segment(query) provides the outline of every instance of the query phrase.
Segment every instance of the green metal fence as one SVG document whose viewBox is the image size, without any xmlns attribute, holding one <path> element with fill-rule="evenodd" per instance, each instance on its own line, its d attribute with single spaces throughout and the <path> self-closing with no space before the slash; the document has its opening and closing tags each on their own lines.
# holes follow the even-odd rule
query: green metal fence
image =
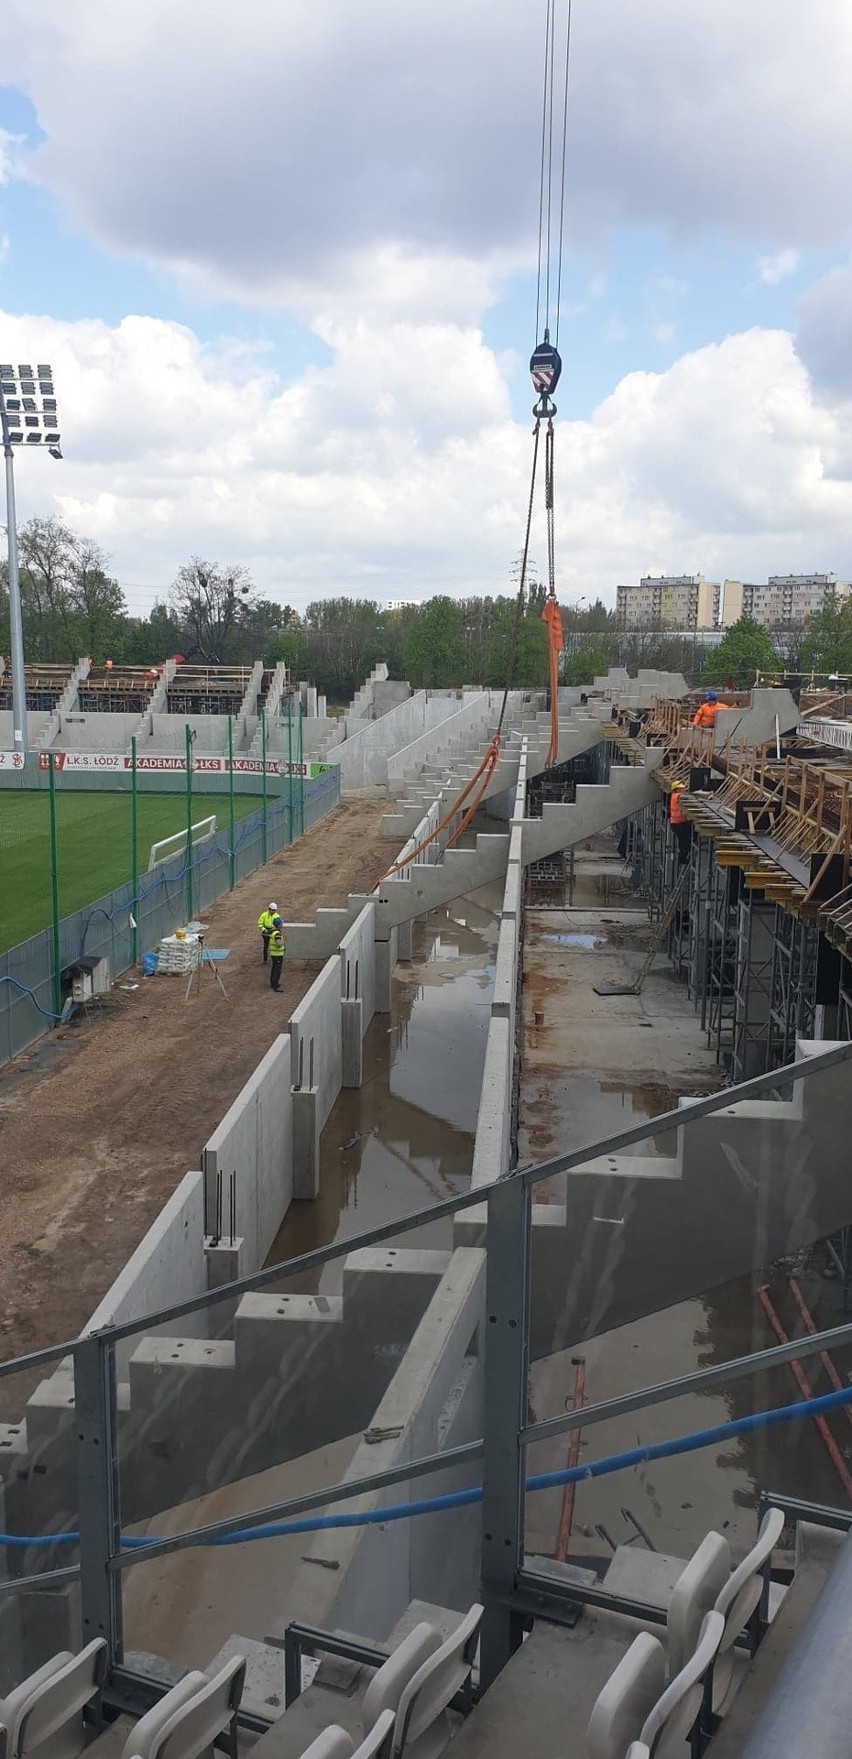
<svg viewBox="0 0 852 1759">
<path fill-rule="evenodd" d="M 134 740 L 129 754 L 32 753 L 21 771 L 0 775 L 0 1067 L 25 1048 L 61 1016 L 69 996 L 73 967 L 83 956 L 106 956 L 113 976 L 133 965 L 167 933 L 213 903 L 327 813 L 340 799 L 337 768 L 303 763 L 299 722 L 293 726 L 294 761 L 276 765 L 234 756 L 234 729 L 229 719 L 226 750 L 221 757 L 196 754 L 186 725 L 182 752 L 142 757 Z M 171 838 L 175 845 L 158 859 L 155 845 Z"/>
</svg>

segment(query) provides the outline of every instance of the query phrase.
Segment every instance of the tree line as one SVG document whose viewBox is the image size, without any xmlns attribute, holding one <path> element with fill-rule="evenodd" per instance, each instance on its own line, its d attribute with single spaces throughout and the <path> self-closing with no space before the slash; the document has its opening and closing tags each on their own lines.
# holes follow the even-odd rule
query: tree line
<svg viewBox="0 0 852 1759">
<path fill-rule="evenodd" d="M 26 659 L 32 662 L 72 662 L 85 653 L 97 664 L 154 665 L 178 651 L 191 661 L 237 665 L 285 660 L 293 677 L 311 679 L 336 702 L 349 698 L 377 662 L 387 661 L 391 676 L 409 679 L 414 687 L 443 688 L 467 683 L 542 688 L 548 679 L 547 638 L 541 615 L 546 589 L 532 578 L 519 615 L 516 588 L 502 595 L 455 598 L 438 594 L 418 604 L 387 612 L 373 600 L 337 596 L 311 602 L 302 614 L 260 594 L 246 568 L 194 557 L 180 568 L 171 586 L 146 617 L 135 616 L 102 548 L 54 518 L 35 517 L 19 531 L 21 595 Z M 832 601 L 800 628 L 770 635 L 750 619 L 742 619 L 710 654 L 697 637 L 672 636 L 663 630 L 637 633 L 619 630 L 613 613 L 599 600 L 587 607 L 561 607 L 565 644 L 562 673 L 565 683 L 583 685 L 615 664 L 679 671 L 693 681 L 748 687 L 757 671 L 812 670 L 852 675 L 852 601 Z M 0 652 L 9 653 L 8 580 L 5 564 L 0 569 Z"/>
</svg>

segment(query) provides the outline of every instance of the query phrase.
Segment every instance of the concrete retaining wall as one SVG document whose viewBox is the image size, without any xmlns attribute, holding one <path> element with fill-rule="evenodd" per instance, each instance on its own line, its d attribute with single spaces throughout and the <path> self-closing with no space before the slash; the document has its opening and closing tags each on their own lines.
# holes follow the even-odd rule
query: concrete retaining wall
<svg viewBox="0 0 852 1759">
<path fill-rule="evenodd" d="M 427 696 L 426 691 L 419 691 L 377 720 L 365 723 L 361 729 L 326 753 L 327 760 L 340 765 L 342 792 L 348 792 L 386 783 L 388 776 L 388 759 L 458 712 L 459 702 L 456 696 Z"/>
<path fill-rule="evenodd" d="M 375 905 L 367 904 L 341 940 L 339 951 L 341 994 L 344 999 L 356 999 L 361 1001 L 361 1031 L 362 1037 L 374 1016 L 376 1004 L 375 914 Z"/>
<path fill-rule="evenodd" d="M 207 1291 L 207 1275 L 203 1246 L 204 1220 L 203 1174 L 199 1171 L 189 1171 L 169 1199 L 84 1328 L 84 1335 L 111 1325 L 131 1322 L 181 1301 L 194 1299 Z M 137 1340 L 132 1339 L 117 1346 L 118 1377 L 122 1380 Z M 186 1323 L 188 1336 L 206 1336 L 206 1314 L 192 1315 Z"/>
<path fill-rule="evenodd" d="M 461 707 L 455 701 L 449 704 L 450 713 L 442 717 L 438 725 L 427 726 L 420 736 L 397 746 L 387 765 L 388 784 L 395 789 L 401 784 L 406 773 L 416 770 L 422 765 L 442 761 L 448 754 L 461 752 L 468 743 L 472 744 L 489 730 L 497 703 L 497 693 L 486 691 L 467 697 Z"/>
<path fill-rule="evenodd" d="M 480 1509 L 476 1506 L 416 1520 L 317 1534 L 311 1544 L 291 1595 L 302 1619 L 322 1627 L 351 1629 L 376 1640 L 384 1639 L 415 1597 L 463 1610 L 476 1598 L 479 1579 Z M 485 1289 L 485 1254 L 476 1248 L 455 1251 L 374 1417 L 370 1433 L 375 1439 L 362 1441 L 345 1476 L 350 1481 L 481 1436 L 483 1423 L 483 1385 L 481 1343 Z M 347 1502 L 346 1510 L 362 1512 L 466 1488 L 479 1480 L 479 1466 L 436 1474 Z"/>
<path fill-rule="evenodd" d="M 316 1093 L 316 1129 L 322 1130 L 340 1089 L 342 1076 L 341 986 L 339 957 L 333 957 L 326 964 L 293 1014 L 290 1021 L 291 1073 L 294 1088 L 311 1090 Z"/>
<path fill-rule="evenodd" d="M 212 1230 L 215 1216 L 217 1177 L 222 1176 L 223 1230 L 229 1230 L 229 1186 L 232 1173 L 236 1175 L 236 1235 L 243 1240 L 239 1274 L 247 1275 L 262 1267 L 293 1196 L 291 1046 L 289 1034 L 278 1036 L 205 1146 L 202 1161 L 207 1193 L 208 1228 Z"/>
</svg>

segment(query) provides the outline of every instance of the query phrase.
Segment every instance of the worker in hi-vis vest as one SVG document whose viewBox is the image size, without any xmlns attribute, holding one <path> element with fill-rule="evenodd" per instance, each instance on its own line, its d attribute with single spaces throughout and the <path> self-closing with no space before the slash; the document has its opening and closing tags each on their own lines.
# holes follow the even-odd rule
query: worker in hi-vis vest
<svg viewBox="0 0 852 1759">
<path fill-rule="evenodd" d="M 691 839 L 691 825 L 683 806 L 683 795 L 685 791 L 685 784 L 681 781 L 675 781 L 669 799 L 669 820 L 677 845 L 679 862 L 684 863 L 688 858 Z"/>
<path fill-rule="evenodd" d="M 258 920 L 258 926 L 262 939 L 262 951 L 263 964 L 267 963 L 270 941 L 276 916 L 278 915 L 278 907 L 275 902 L 271 902 L 260 914 Z"/>
<path fill-rule="evenodd" d="M 705 701 L 700 704 L 692 722 L 694 727 L 703 728 L 715 728 L 719 704 L 717 698 L 716 690 L 710 690 L 707 694 Z"/>
<path fill-rule="evenodd" d="M 271 963 L 270 978 L 270 987 L 275 993 L 279 992 L 281 972 L 286 951 L 286 941 L 281 916 L 275 916 L 270 936 L 269 949 Z"/>
</svg>

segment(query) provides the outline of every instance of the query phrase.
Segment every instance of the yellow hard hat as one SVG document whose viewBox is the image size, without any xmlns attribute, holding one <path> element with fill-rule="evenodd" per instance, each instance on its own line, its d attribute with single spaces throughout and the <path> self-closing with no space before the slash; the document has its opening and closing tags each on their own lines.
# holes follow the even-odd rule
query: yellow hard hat
<svg viewBox="0 0 852 1759">
<path fill-rule="evenodd" d="M 672 792 L 686 789 L 686 785 L 681 779 L 672 783 Z"/>
</svg>

